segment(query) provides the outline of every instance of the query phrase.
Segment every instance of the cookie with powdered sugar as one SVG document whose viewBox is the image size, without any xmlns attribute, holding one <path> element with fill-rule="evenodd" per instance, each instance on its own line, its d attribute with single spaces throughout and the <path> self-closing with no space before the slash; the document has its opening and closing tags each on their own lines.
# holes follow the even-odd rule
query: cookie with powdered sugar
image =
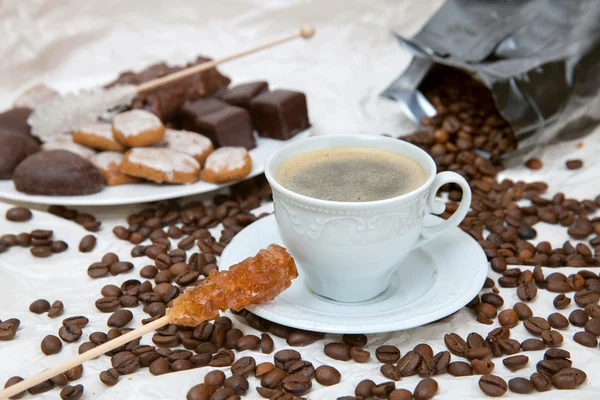
<svg viewBox="0 0 600 400">
<path fill-rule="evenodd" d="M 202 179 L 207 182 L 216 183 L 222 183 L 234 181 L 242 179 L 248 175 L 252 168 L 252 161 L 248 152 L 244 147 L 222 147 L 212 152 L 207 158 L 202 173 Z"/>
<path fill-rule="evenodd" d="M 83 126 L 77 130 L 73 132 L 73 141 L 87 147 L 99 150 L 120 152 L 124 152 L 127 149 L 113 137 L 112 126 L 108 123 L 96 123 Z"/>
<path fill-rule="evenodd" d="M 114 138 L 123 145 L 129 147 L 140 147 L 153 145 L 159 142 L 163 139 L 165 131 L 165 127 L 159 118 L 155 115 L 147 111 L 135 109 L 121 113 L 115 116 L 112 122 L 112 129 Z"/>
<path fill-rule="evenodd" d="M 123 154 L 119 152 L 109 151 L 105 151 L 97 154 L 91 159 L 92 163 L 97 167 L 103 176 L 107 186 L 113 186 L 125 184 L 133 184 L 142 182 L 142 179 L 124 174 L 119 168 L 123 158 Z"/>
<path fill-rule="evenodd" d="M 199 177 L 201 167 L 197 160 L 189 154 L 181 153 L 171 149 L 165 148 L 133 148 L 126 152 L 120 165 L 120 171 L 125 174 L 149 180 L 158 183 L 166 183 L 187 184 L 196 182 Z"/>
</svg>

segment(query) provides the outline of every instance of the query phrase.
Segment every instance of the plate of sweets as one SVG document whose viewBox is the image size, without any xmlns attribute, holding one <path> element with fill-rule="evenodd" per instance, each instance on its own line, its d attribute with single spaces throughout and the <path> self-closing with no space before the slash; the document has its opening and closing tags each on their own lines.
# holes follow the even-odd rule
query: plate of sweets
<svg viewBox="0 0 600 400">
<path fill-rule="evenodd" d="M 98 206 L 143 203 L 210 192 L 262 173 L 268 157 L 288 141 L 298 140 L 309 135 L 310 125 L 305 94 L 297 91 L 271 88 L 266 81 L 247 82 L 230 87 L 230 79 L 213 67 L 135 97 L 131 105 L 112 117 L 85 124 L 74 130 L 41 139 L 32 134 L 28 119 L 36 105 L 60 95 L 54 90 L 44 85 L 34 86 L 17 97 L 11 109 L 0 112 L 0 198 L 31 203 Z M 164 63 L 153 64 L 139 73 L 125 71 L 105 88 L 121 85 L 137 85 L 206 62 L 207 58 L 200 57 L 185 66 L 170 66 Z"/>
</svg>

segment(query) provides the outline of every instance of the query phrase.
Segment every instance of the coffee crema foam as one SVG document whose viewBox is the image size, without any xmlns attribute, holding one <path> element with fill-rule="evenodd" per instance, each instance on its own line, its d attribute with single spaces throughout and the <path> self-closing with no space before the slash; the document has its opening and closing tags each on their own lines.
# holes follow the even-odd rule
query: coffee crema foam
<svg viewBox="0 0 600 400">
<path fill-rule="evenodd" d="M 296 193 L 317 199 L 344 202 L 366 202 L 392 198 L 411 192 L 425 183 L 427 179 L 427 174 L 423 167 L 416 161 L 406 156 L 383 149 L 363 147 L 340 147 L 313 151 L 294 156 L 282 163 L 275 174 L 276 181 L 284 187 Z"/>
</svg>

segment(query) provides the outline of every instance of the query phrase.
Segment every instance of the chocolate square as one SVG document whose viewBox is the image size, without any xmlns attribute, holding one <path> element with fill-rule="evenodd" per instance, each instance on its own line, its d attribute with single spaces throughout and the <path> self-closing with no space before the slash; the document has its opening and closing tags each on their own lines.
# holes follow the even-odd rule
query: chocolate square
<svg viewBox="0 0 600 400">
<path fill-rule="evenodd" d="M 268 91 L 268 83 L 265 81 L 256 81 L 238 85 L 226 91 L 222 98 L 223 100 L 232 105 L 245 108 L 250 110 L 250 102 L 253 98 L 266 91 Z"/>
<path fill-rule="evenodd" d="M 204 135 L 211 140 L 215 148 L 227 146 L 240 146 L 249 150 L 256 146 L 251 119 L 248 111 L 242 108 L 231 106 L 227 106 L 216 111 L 199 117 L 196 120 L 195 131 Z"/>
<path fill-rule="evenodd" d="M 251 100 L 251 111 L 253 124 L 259 135 L 281 140 L 288 140 L 300 132 L 310 127 L 307 108 L 306 97 L 304 93 L 300 92 L 285 90 L 275 90 L 275 91 L 264 93 Z"/>
<path fill-rule="evenodd" d="M 185 102 L 179 112 L 181 128 L 188 131 L 199 132 L 200 129 L 197 122 L 198 118 L 229 106 L 228 104 L 220 100 L 213 98 L 202 98 L 197 100 Z"/>
</svg>

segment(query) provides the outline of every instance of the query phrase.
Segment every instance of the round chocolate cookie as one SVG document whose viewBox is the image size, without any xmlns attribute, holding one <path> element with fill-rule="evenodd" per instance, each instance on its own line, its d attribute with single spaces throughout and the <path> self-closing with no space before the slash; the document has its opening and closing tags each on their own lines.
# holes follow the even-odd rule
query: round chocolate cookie
<svg viewBox="0 0 600 400">
<path fill-rule="evenodd" d="M 103 189 L 103 177 L 97 168 L 90 162 L 71 152 L 63 150 L 51 150 L 37 153 L 24 160 L 15 170 L 13 176 L 13 181 L 17 190 L 29 194 L 42 195 L 71 196 L 93 194 Z"/>
<path fill-rule="evenodd" d="M 26 158 L 30 155 L 39 151 L 40 147 L 31 136 L 26 135 L 10 131 L 0 131 L 0 179 L 11 179 L 11 178 L 16 167 Z"/>
</svg>

